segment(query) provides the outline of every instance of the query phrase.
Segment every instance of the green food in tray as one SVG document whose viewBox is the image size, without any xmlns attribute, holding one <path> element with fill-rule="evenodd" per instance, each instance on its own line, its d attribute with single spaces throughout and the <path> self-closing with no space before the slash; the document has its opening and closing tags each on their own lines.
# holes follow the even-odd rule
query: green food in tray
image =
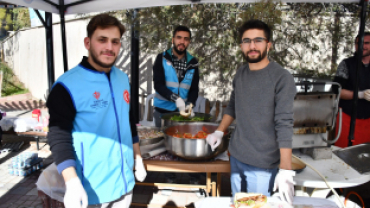
<svg viewBox="0 0 370 208">
<path fill-rule="evenodd" d="M 180 115 L 176 115 L 172 116 L 170 120 L 175 121 L 204 121 L 205 119 L 204 117 L 196 116 L 195 116 L 192 118 L 187 118 Z"/>
</svg>

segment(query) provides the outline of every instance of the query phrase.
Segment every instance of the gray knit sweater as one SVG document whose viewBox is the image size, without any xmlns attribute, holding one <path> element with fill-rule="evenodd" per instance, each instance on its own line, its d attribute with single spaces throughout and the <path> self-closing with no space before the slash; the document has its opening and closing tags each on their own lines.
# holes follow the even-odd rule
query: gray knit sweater
<svg viewBox="0 0 370 208">
<path fill-rule="evenodd" d="M 258 167 L 268 169 L 277 167 L 280 162 L 280 153 L 279 148 L 292 148 L 293 122 L 293 103 L 296 92 L 294 80 L 292 75 L 275 62 L 271 61 L 263 70 L 251 71 L 248 64 L 244 65 L 238 69 L 233 81 L 233 90 L 231 95 L 229 104 L 224 112 L 236 119 L 236 129 L 230 141 L 229 150 L 231 155 L 241 162 Z"/>
</svg>

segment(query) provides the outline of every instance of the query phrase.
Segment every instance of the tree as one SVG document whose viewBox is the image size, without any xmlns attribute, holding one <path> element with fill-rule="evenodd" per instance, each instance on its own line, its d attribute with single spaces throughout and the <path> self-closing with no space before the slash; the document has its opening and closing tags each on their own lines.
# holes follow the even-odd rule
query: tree
<svg viewBox="0 0 370 208">
<path fill-rule="evenodd" d="M 30 21 L 29 12 L 28 8 L 1 8 L 0 11 L 0 21 L 2 22 L 1 27 L 1 31 L 0 38 L 3 38 L 7 36 L 7 31 L 16 31 L 21 29 L 25 27 L 29 27 L 30 25 Z"/>
</svg>

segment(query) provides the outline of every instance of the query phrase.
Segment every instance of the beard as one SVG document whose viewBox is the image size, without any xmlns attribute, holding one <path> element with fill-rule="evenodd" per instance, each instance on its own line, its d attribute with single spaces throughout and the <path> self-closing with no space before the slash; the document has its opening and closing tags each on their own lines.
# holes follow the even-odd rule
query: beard
<svg viewBox="0 0 370 208">
<path fill-rule="evenodd" d="M 111 68 L 114 64 L 117 58 L 117 57 L 110 63 L 105 63 L 101 62 L 98 58 L 98 56 L 93 49 L 94 48 L 90 48 L 90 55 L 93 61 L 98 65 L 103 68 Z M 111 54 L 114 56 L 115 56 L 115 53 L 113 52 L 108 52 Z M 100 52 L 101 54 L 104 52 Z"/>
<path fill-rule="evenodd" d="M 366 57 L 370 56 L 370 51 L 363 51 L 363 56 L 361 57 Z"/>
<path fill-rule="evenodd" d="M 176 53 L 180 55 L 184 54 L 185 53 L 187 48 L 186 49 L 185 45 L 181 44 L 184 46 L 184 50 L 180 51 L 178 48 L 178 44 L 177 47 L 173 42 L 173 48 Z"/>
<path fill-rule="evenodd" d="M 248 51 L 245 53 L 243 53 L 244 58 L 246 59 L 248 63 L 257 63 L 263 60 L 267 55 L 267 46 L 266 49 L 262 51 L 262 54 L 261 51 L 256 50 L 252 50 Z M 257 52 L 259 53 L 258 57 L 254 58 L 250 58 L 248 55 L 249 51 L 250 52 L 254 51 L 252 52 Z"/>
</svg>

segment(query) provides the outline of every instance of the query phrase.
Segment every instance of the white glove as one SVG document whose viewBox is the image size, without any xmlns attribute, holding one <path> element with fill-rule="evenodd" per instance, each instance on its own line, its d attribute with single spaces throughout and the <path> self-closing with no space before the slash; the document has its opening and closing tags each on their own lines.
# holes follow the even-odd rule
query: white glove
<svg viewBox="0 0 370 208">
<path fill-rule="evenodd" d="M 370 89 L 362 91 L 363 93 L 364 91 L 364 97 L 362 97 L 368 101 L 370 101 Z"/>
<path fill-rule="evenodd" d="M 364 91 L 359 91 L 358 94 L 358 98 L 360 99 L 364 99 Z"/>
<path fill-rule="evenodd" d="M 216 131 L 213 133 L 208 135 L 206 139 L 207 143 L 211 146 L 212 151 L 214 151 L 220 144 L 222 140 L 223 134 L 224 136 L 224 132 L 220 131 Z"/>
<path fill-rule="evenodd" d="M 88 198 L 79 178 L 75 177 L 66 182 L 66 191 L 64 197 L 64 202 L 65 208 L 86 208 L 88 205 Z"/>
<path fill-rule="evenodd" d="M 180 97 L 178 98 L 177 98 L 176 102 L 176 106 L 179 110 L 181 113 L 181 111 L 185 112 L 185 104 L 184 100 Z"/>
<path fill-rule="evenodd" d="M 193 105 L 191 104 L 190 104 L 186 106 L 185 111 L 188 112 L 190 111 L 191 113 L 189 117 L 191 118 L 195 116 L 195 112 L 194 114 L 192 107 L 193 109 Z"/>
<path fill-rule="evenodd" d="M 142 158 L 139 158 L 135 159 L 135 176 L 138 181 L 143 182 L 146 177 L 147 173 L 145 168 L 143 162 Z"/>
<path fill-rule="evenodd" d="M 280 199 L 283 201 L 285 201 L 292 205 L 294 194 L 294 187 L 295 183 L 293 180 L 293 176 L 295 176 L 295 172 L 292 170 L 288 170 L 280 169 L 276 176 L 273 189 L 274 193 L 278 188 L 279 190 Z"/>
</svg>

